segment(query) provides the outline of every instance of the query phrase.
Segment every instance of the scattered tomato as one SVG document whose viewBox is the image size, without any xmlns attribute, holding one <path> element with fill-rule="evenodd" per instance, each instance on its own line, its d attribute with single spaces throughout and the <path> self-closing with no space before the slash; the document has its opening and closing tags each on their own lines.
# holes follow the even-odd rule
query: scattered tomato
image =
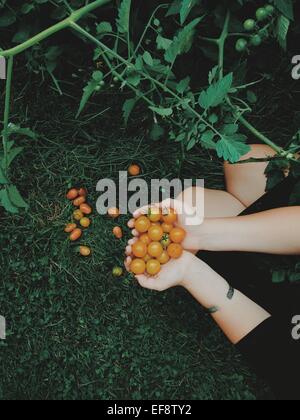
<svg viewBox="0 0 300 420">
<path fill-rule="evenodd" d="M 132 176 L 136 176 L 140 175 L 141 171 L 141 169 L 138 165 L 134 164 L 132 164 L 128 169 L 128 173 Z"/>
<path fill-rule="evenodd" d="M 80 221 L 84 216 L 84 214 L 79 210 L 77 210 L 73 212 L 73 217 L 76 221 Z"/>
<path fill-rule="evenodd" d="M 70 240 L 73 241 L 77 241 L 82 235 L 82 230 L 78 228 L 77 228 L 73 230 L 70 236 Z"/>
<path fill-rule="evenodd" d="M 181 245 L 179 244 L 171 243 L 173 244 L 170 244 L 167 250 L 168 254 L 171 258 L 176 259 L 180 258 L 183 252 L 183 249 Z"/>
<path fill-rule="evenodd" d="M 147 262 L 146 267 L 147 273 L 152 276 L 153 276 L 157 275 L 160 271 L 161 269 L 161 265 L 159 261 L 155 259 L 152 259 Z"/>
<path fill-rule="evenodd" d="M 163 211 L 162 218 L 164 223 L 168 224 L 172 224 L 176 223 L 177 219 L 177 217 L 176 213 L 174 209 L 170 208 L 171 209 L 164 209 Z"/>
<path fill-rule="evenodd" d="M 113 228 L 113 232 L 114 236 L 118 239 L 121 239 L 123 236 L 123 232 L 121 228 L 117 226 Z"/>
<path fill-rule="evenodd" d="M 79 196 L 81 196 L 86 197 L 88 193 L 86 189 L 87 188 L 80 188 L 78 191 Z"/>
<path fill-rule="evenodd" d="M 80 246 L 80 247 L 79 251 L 82 256 L 87 257 L 91 255 L 91 249 L 89 247 L 85 246 Z"/>
<path fill-rule="evenodd" d="M 80 210 L 83 214 L 88 215 L 90 215 L 92 213 L 92 209 L 88 204 L 84 203 L 80 205 Z"/>
<path fill-rule="evenodd" d="M 134 256 L 140 258 L 144 258 L 147 254 L 147 245 L 141 241 L 136 241 L 132 246 L 132 252 Z"/>
<path fill-rule="evenodd" d="M 134 260 L 133 260 L 130 266 L 130 270 L 136 275 L 141 275 L 145 273 L 146 269 L 146 264 L 144 260 L 140 259 L 136 259 Z"/>
<path fill-rule="evenodd" d="M 112 209 L 111 207 L 108 211 L 108 216 L 114 219 L 119 217 L 120 216 L 120 212 L 118 208 L 114 207 Z"/>
<path fill-rule="evenodd" d="M 83 217 L 80 221 L 80 225 L 85 228 L 88 228 L 91 224 L 91 220 L 89 218 L 85 217 Z"/>
<path fill-rule="evenodd" d="M 148 233 L 149 237 L 152 241 L 157 242 L 161 241 L 162 238 L 164 233 L 163 230 L 160 225 L 154 225 L 149 228 Z"/>
<path fill-rule="evenodd" d="M 149 219 L 145 216 L 140 216 L 135 222 L 135 226 L 136 230 L 140 233 L 146 233 L 150 227 L 151 225 L 151 223 Z"/>
<path fill-rule="evenodd" d="M 140 241 L 144 243 L 148 246 L 151 242 L 151 240 L 148 234 L 146 233 L 145 233 L 141 235 L 139 239 Z"/>
<path fill-rule="evenodd" d="M 114 277 L 121 277 L 123 274 L 123 269 L 121 267 L 117 266 L 113 268 L 112 273 Z"/>
<path fill-rule="evenodd" d="M 171 241 L 178 244 L 178 243 L 182 243 L 185 238 L 186 234 L 186 232 L 181 228 L 177 227 L 173 229 L 172 230 L 170 233 L 170 237 Z"/>
<path fill-rule="evenodd" d="M 159 263 L 163 265 L 169 262 L 170 258 L 168 253 L 167 251 L 163 251 L 162 255 L 158 258 L 158 261 L 161 262 Z"/>
<path fill-rule="evenodd" d="M 71 189 L 67 194 L 67 196 L 66 196 L 68 200 L 73 200 L 77 198 L 78 196 L 78 191 L 75 189 Z"/>
<path fill-rule="evenodd" d="M 76 207 L 80 207 L 80 204 L 81 206 L 84 202 L 85 204 L 86 198 L 85 196 L 82 196 L 77 198 L 73 201 L 73 205 Z"/>
<path fill-rule="evenodd" d="M 148 253 L 151 257 L 158 258 L 162 255 L 163 252 L 163 248 L 160 242 L 152 242 L 148 247 Z"/>
<path fill-rule="evenodd" d="M 70 233 L 74 231 L 77 227 L 78 226 L 74 223 L 70 223 L 66 225 L 65 230 L 66 233 Z"/>
<path fill-rule="evenodd" d="M 150 208 L 148 212 L 148 217 L 151 222 L 155 223 L 160 221 L 161 219 L 161 212 L 159 208 L 155 207 L 151 208 Z"/>
</svg>

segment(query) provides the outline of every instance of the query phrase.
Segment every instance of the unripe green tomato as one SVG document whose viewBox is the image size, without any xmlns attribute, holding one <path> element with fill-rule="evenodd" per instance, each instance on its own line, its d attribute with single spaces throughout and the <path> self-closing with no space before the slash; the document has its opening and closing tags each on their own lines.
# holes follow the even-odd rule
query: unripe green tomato
<svg viewBox="0 0 300 420">
<path fill-rule="evenodd" d="M 115 82 L 113 83 L 118 83 L 119 82 L 119 78 L 117 77 L 118 76 L 114 77 L 113 81 Z"/>
<path fill-rule="evenodd" d="M 236 46 L 236 50 L 239 52 L 244 52 L 246 50 L 248 43 L 246 39 L 242 38 L 241 38 L 237 41 Z"/>
<path fill-rule="evenodd" d="M 120 267 L 117 266 L 113 268 L 112 273 L 114 277 L 121 277 L 123 274 L 123 269 Z"/>
<path fill-rule="evenodd" d="M 254 30 L 256 25 L 256 23 L 254 19 L 247 19 L 244 23 L 244 29 L 249 32 Z"/>
<path fill-rule="evenodd" d="M 259 10 L 258 8 L 256 12 L 256 16 L 258 20 L 259 21 L 261 21 L 259 22 L 266 20 L 269 16 L 269 14 L 265 8 L 259 8 Z"/>
<path fill-rule="evenodd" d="M 95 89 L 96 92 L 99 92 L 101 90 L 101 86 L 97 86 Z"/>
<path fill-rule="evenodd" d="M 265 6 L 265 10 L 267 11 L 269 15 L 272 15 L 273 14 L 275 10 L 274 6 L 273 6 L 269 4 Z"/>
<path fill-rule="evenodd" d="M 260 35 L 253 35 L 255 36 L 251 37 L 251 41 L 250 42 L 252 46 L 257 47 L 261 45 L 262 43 L 262 39 Z"/>
<path fill-rule="evenodd" d="M 101 87 L 105 86 L 105 82 L 103 79 L 100 83 L 100 86 L 103 86 Z"/>
</svg>

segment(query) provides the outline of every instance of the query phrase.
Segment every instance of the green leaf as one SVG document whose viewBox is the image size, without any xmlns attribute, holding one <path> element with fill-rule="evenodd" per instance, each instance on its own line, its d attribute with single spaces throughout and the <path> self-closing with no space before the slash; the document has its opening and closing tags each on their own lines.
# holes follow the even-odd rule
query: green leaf
<svg viewBox="0 0 300 420">
<path fill-rule="evenodd" d="M 275 284 L 279 284 L 285 282 L 286 278 L 286 271 L 284 270 L 277 270 L 279 271 L 274 271 L 272 274 L 272 282 Z"/>
<path fill-rule="evenodd" d="M 7 132 L 10 136 L 10 134 L 15 134 L 28 137 L 28 138 L 35 139 L 37 138 L 37 134 L 30 129 L 25 127 L 26 128 L 23 128 L 18 125 L 11 123 L 10 123 L 8 127 Z"/>
<path fill-rule="evenodd" d="M 168 50 L 168 49 L 172 43 L 172 40 L 165 38 L 160 35 L 158 35 L 156 41 L 157 45 L 157 49 L 160 50 L 164 50 L 164 51 Z"/>
<path fill-rule="evenodd" d="M 279 43 L 281 47 L 285 50 L 287 49 L 287 38 L 290 26 L 290 20 L 283 15 L 282 16 L 281 14 L 277 20 L 276 31 L 276 35 Z"/>
<path fill-rule="evenodd" d="M 127 126 L 129 118 L 135 106 L 138 101 L 138 98 L 130 98 L 132 99 L 127 99 L 124 103 L 122 110 L 123 110 L 123 115 L 125 123 Z"/>
<path fill-rule="evenodd" d="M 98 24 L 96 29 L 97 33 L 97 34 L 110 33 L 113 31 L 112 25 L 108 22 L 100 22 L 102 23 Z"/>
<path fill-rule="evenodd" d="M 2 189 L 1 191 L 0 189 L 0 205 L 4 207 L 6 211 L 7 211 L 13 214 L 17 214 L 19 212 L 17 207 L 15 207 L 11 201 L 7 191 L 6 189 Z"/>
<path fill-rule="evenodd" d="M 191 79 L 190 77 L 186 77 L 186 78 L 182 80 L 176 85 L 176 89 L 179 94 L 183 94 L 188 88 L 190 84 Z"/>
<path fill-rule="evenodd" d="M 0 16 L 0 28 L 5 28 L 11 25 L 16 22 L 16 14 L 14 13 L 10 10 L 9 10 L 5 12 Z"/>
<path fill-rule="evenodd" d="M 97 71 L 93 73 L 93 78 L 83 90 L 83 94 L 79 107 L 76 117 L 77 118 L 78 118 L 85 107 L 88 101 L 99 85 L 99 83 L 103 78 L 103 73 L 99 71 Z"/>
<path fill-rule="evenodd" d="M 198 4 L 198 0 L 182 0 L 182 4 L 180 12 L 180 21 L 182 25 L 184 24 L 191 11 L 196 4 Z"/>
<path fill-rule="evenodd" d="M 245 145 L 246 137 L 239 134 L 235 134 L 231 136 L 225 136 L 227 135 L 222 136 L 221 140 L 218 141 L 216 147 L 218 157 L 230 162 L 231 163 L 235 163 L 239 161 L 241 157 L 250 151 L 250 146 L 246 144 Z"/>
<path fill-rule="evenodd" d="M 127 34 L 129 32 L 130 24 L 131 1 L 132 0 L 122 0 L 121 4 L 119 8 L 119 12 L 117 22 L 117 27 L 119 32 L 123 34 Z"/>
<path fill-rule="evenodd" d="M 1 166 L 0 164 L 0 184 L 8 184 L 8 180 L 4 172 L 2 167 Z"/>
<path fill-rule="evenodd" d="M 173 63 L 180 54 L 186 53 L 190 50 L 195 32 L 196 26 L 202 21 L 203 17 L 201 17 L 194 20 L 186 26 L 181 30 L 179 32 L 174 38 L 171 45 L 168 49 L 165 54 L 165 60 L 170 63 Z"/>
<path fill-rule="evenodd" d="M 148 51 L 146 51 L 143 56 L 143 59 L 144 61 L 147 65 L 152 67 L 154 63 L 153 60 L 153 59 L 151 55 Z"/>
<path fill-rule="evenodd" d="M 232 72 L 219 81 L 213 84 L 205 91 L 200 94 L 199 101 L 200 106 L 206 110 L 212 107 L 219 106 L 224 100 L 226 96 L 229 92 L 232 86 L 233 80 L 233 74 Z"/>
<path fill-rule="evenodd" d="M 11 164 L 16 157 L 23 151 L 23 147 L 18 147 L 11 149 L 8 154 L 7 159 L 7 167 L 10 167 Z M 2 161 L 2 166 L 4 166 L 3 163 Z"/>
<path fill-rule="evenodd" d="M 274 0 L 275 5 L 279 11 L 289 19 L 292 20 L 294 20 L 294 14 L 293 1 L 291 0 Z"/>
<path fill-rule="evenodd" d="M 16 186 L 12 185 L 11 184 L 8 188 L 8 195 L 10 200 L 13 205 L 19 208 L 23 208 L 27 210 L 29 207 L 27 203 L 24 200 L 18 190 Z"/>
<path fill-rule="evenodd" d="M 163 137 L 165 131 L 158 123 L 154 124 L 151 130 L 150 134 L 150 138 L 155 141 L 156 141 Z"/>
<path fill-rule="evenodd" d="M 151 106 L 148 108 L 154 112 L 163 117 L 168 117 L 172 115 L 173 113 L 173 109 L 171 108 L 160 108 Z"/>
<path fill-rule="evenodd" d="M 204 148 L 209 149 L 216 149 L 216 143 L 213 141 L 216 135 L 216 133 L 212 130 L 208 130 L 201 135 L 201 143 Z"/>
</svg>

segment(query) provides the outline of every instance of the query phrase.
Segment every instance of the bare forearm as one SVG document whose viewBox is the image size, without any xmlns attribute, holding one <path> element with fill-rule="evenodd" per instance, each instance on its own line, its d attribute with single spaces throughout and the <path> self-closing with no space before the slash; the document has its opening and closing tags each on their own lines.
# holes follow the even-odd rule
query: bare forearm
<svg viewBox="0 0 300 420">
<path fill-rule="evenodd" d="M 210 219 L 206 220 L 201 228 L 203 232 L 199 232 L 199 241 L 202 243 L 205 250 L 218 251 L 234 251 L 257 252 L 286 255 L 296 255 L 300 254 L 300 207 L 289 207 L 264 212 L 251 215 L 225 219 Z"/>
<path fill-rule="evenodd" d="M 226 281 L 203 262 L 199 260 L 199 265 L 192 266 L 188 276 L 183 285 L 201 305 L 208 309 L 213 307 L 217 308 L 217 312 L 212 315 L 216 322 L 220 327 L 231 342 L 235 344 L 242 340 L 247 335 L 270 316 L 268 313 L 244 295 L 236 290 L 232 299 L 228 298 L 229 285 Z"/>
</svg>

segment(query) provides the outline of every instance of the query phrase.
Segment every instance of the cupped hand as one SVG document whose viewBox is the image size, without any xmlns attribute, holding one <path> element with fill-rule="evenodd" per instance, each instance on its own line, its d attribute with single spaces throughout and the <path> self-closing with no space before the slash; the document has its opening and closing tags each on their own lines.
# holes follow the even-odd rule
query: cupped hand
<svg viewBox="0 0 300 420">
<path fill-rule="evenodd" d="M 188 252 L 184 251 L 182 255 L 179 259 L 175 259 L 171 260 L 166 264 L 162 266 L 160 273 L 156 276 L 152 277 L 145 275 L 139 275 L 135 276 L 139 283 L 142 287 L 147 289 L 159 291 L 163 291 L 173 287 L 179 286 L 183 286 L 187 276 L 187 274 L 191 266 L 191 264 L 196 257 L 192 254 Z M 130 245 L 126 248 L 127 258 L 125 262 L 125 266 L 128 271 L 130 271 L 130 265 L 132 261 L 131 251 L 131 247 Z M 131 241 L 131 245 L 132 245 L 136 239 Z"/>
</svg>

